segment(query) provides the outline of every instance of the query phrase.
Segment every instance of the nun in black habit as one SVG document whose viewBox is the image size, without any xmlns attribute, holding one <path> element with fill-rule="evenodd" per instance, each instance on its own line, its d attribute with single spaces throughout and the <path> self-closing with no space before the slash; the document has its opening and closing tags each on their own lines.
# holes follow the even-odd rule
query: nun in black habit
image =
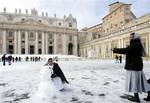
<svg viewBox="0 0 150 103">
<path fill-rule="evenodd" d="M 138 93 L 142 93 L 143 92 L 148 93 L 148 94 L 147 98 L 144 98 L 145 101 L 150 101 L 150 86 L 147 82 L 145 75 L 143 71 L 143 62 L 142 57 L 146 56 L 146 52 L 145 48 L 142 43 L 140 37 L 138 33 L 131 33 L 130 36 L 130 45 L 128 47 L 124 48 L 114 48 L 113 51 L 115 53 L 122 54 L 126 54 L 126 61 L 125 65 L 126 73 L 126 90 L 127 92 L 131 92 L 135 94 L 134 95 L 132 98 L 129 98 L 130 101 L 139 102 L 140 102 L 139 95 Z"/>
</svg>

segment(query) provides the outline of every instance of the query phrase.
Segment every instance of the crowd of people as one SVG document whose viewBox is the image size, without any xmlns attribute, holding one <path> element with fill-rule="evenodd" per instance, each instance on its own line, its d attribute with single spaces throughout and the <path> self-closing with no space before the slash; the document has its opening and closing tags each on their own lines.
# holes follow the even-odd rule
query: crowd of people
<svg viewBox="0 0 150 103">
<path fill-rule="evenodd" d="M 19 62 L 23 61 L 30 62 L 35 62 L 43 60 L 43 58 L 35 56 L 31 57 L 27 56 L 24 58 L 19 56 L 15 56 L 9 55 L 7 57 L 7 54 L 4 54 L 1 58 L 0 62 L 1 60 L 3 62 L 3 66 L 7 65 L 6 64 L 7 62 L 9 66 L 10 65 L 15 62 Z"/>
<path fill-rule="evenodd" d="M 122 56 L 120 55 L 121 56 L 116 55 L 115 58 L 116 59 L 116 63 L 122 63 Z"/>
</svg>

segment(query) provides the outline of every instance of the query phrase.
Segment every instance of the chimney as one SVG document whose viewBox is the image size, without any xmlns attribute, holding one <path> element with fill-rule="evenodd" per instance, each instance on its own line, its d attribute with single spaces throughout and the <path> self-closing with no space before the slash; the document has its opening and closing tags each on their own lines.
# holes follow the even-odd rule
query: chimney
<svg viewBox="0 0 150 103">
<path fill-rule="evenodd" d="M 44 12 L 40 13 L 43 15 L 41 16 L 44 16 Z"/>
<path fill-rule="evenodd" d="M 28 10 L 26 8 L 26 14 L 28 14 Z"/>
<path fill-rule="evenodd" d="M 21 14 L 21 9 L 19 9 L 19 14 Z"/>
<path fill-rule="evenodd" d="M 16 15 L 18 11 L 16 8 L 15 11 Z"/>
<path fill-rule="evenodd" d="M 48 13 L 46 11 L 46 15 L 48 18 Z"/>
<path fill-rule="evenodd" d="M 56 14 L 54 14 L 55 19 L 56 18 Z"/>
<path fill-rule="evenodd" d="M 6 8 L 3 9 L 4 11 L 5 14 L 7 10 Z"/>
</svg>

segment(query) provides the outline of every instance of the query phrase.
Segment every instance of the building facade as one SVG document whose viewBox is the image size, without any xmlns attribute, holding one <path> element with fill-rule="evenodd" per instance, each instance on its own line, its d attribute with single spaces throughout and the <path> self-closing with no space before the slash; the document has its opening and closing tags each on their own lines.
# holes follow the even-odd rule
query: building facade
<svg viewBox="0 0 150 103">
<path fill-rule="evenodd" d="M 141 39 L 146 49 L 148 55 L 146 58 L 146 59 L 150 59 L 150 14 L 147 14 L 141 17 L 137 18 L 136 17 L 133 13 L 130 8 L 131 6 L 131 4 L 127 4 L 120 2 L 116 2 L 108 6 L 110 7 L 109 11 L 109 14 L 102 18 L 102 23 L 99 24 L 91 27 L 82 29 L 78 34 L 79 38 L 78 41 L 80 46 L 79 49 L 80 53 L 78 54 L 82 57 L 88 57 L 100 59 L 110 59 L 114 58 L 117 54 L 113 54 L 111 50 L 111 49 L 116 47 L 120 48 L 124 48 L 129 45 L 129 37 L 130 33 L 135 32 L 139 33 L 141 37 Z"/>
<path fill-rule="evenodd" d="M 6 8 L 4 8 L 4 11 L 0 13 L 0 54 L 5 54 L 3 53 L 10 54 L 50 54 L 77 55 L 77 35 L 78 31 L 77 26 L 77 22 L 75 18 L 70 14 L 68 17 L 64 16 L 65 17 L 61 19 L 56 17 L 56 15 L 53 16 L 55 17 L 49 17 L 47 13 L 43 13 L 43 11 L 41 15 L 38 15 L 38 11 L 34 9 L 32 9 L 30 13 L 27 9 L 25 12 L 26 13 L 22 13 L 21 9 L 17 10 L 18 9 L 15 9 L 15 13 L 11 13 L 7 12 Z"/>
</svg>

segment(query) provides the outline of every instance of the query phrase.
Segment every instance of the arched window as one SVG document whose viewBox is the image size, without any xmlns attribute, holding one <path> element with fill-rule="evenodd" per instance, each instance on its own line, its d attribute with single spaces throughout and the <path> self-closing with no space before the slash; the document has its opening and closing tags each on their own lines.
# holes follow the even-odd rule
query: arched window
<svg viewBox="0 0 150 103">
<path fill-rule="evenodd" d="M 25 54 L 25 48 L 22 48 L 21 51 L 22 54 Z"/>
<path fill-rule="evenodd" d="M 53 38 L 51 33 L 50 35 L 49 33 L 49 39 L 52 39 Z"/>
<path fill-rule="evenodd" d="M 9 33 L 9 37 L 13 37 L 13 32 L 11 30 Z"/>
<path fill-rule="evenodd" d="M 21 21 L 25 21 L 25 18 L 22 18 Z"/>
<path fill-rule="evenodd" d="M 9 45 L 8 48 L 8 52 L 9 54 L 13 54 L 14 52 L 14 46 L 13 45 Z"/>
<path fill-rule="evenodd" d="M 72 36 L 69 36 L 69 40 L 72 41 Z"/>
<path fill-rule="evenodd" d="M 33 32 L 30 32 L 30 38 L 33 38 Z"/>
<path fill-rule="evenodd" d="M 42 54 L 42 49 L 38 49 L 38 54 Z"/>
<path fill-rule="evenodd" d="M 59 27 L 60 26 L 63 24 L 59 23 Z"/>
<path fill-rule="evenodd" d="M 68 55 L 73 55 L 73 45 L 74 44 L 70 43 L 68 45 Z"/>
<path fill-rule="evenodd" d="M 69 23 L 69 27 L 72 27 L 72 23 Z"/>
<path fill-rule="evenodd" d="M 40 39 L 42 38 L 42 34 L 40 32 L 38 35 L 39 40 Z"/>
<path fill-rule="evenodd" d="M 49 46 L 48 51 L 49 54 L 53 54 L 53 46 Z"/>
<path fill-rule="evenodd" d="M 25 32 L 22 32 L 21 35 L 22 38 L 25 38 Z"/>
<path fill-rule="evenodd" d="M 28 50 L 30 50 L 30 54 L 34 54 L 34 46 L 32 45 L 30 45 L 30 49 Z"/>
</svg>

